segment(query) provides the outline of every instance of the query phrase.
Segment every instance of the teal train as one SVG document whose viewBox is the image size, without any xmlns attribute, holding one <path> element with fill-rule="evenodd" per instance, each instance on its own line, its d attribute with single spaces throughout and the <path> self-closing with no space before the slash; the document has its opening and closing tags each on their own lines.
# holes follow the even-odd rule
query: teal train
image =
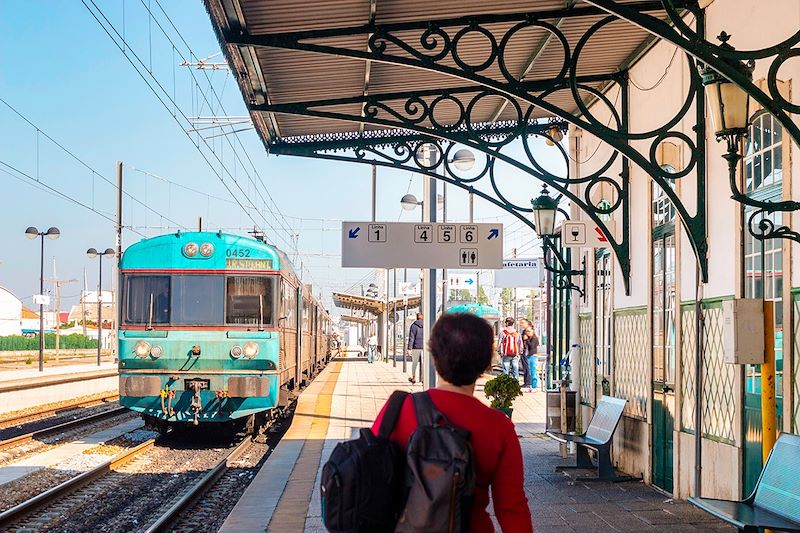
<svg viewBox="0 0 800 533">
<path fill-rule="evenodd" d="M 141 414 L 147 422 L 163 431 L 175 424 L 222 424 L 249 429 L 264 423 L 276 407 L 285 406 L 300 387 L 313 378 L 330 359 L 329 315 L 307 286 L 302 284 L 284 253 L 260 240 L 217 232 L 180 232 L 142 240 L 126 249 L 120 263 L 120 311 L 118 337 L 120 404 Z"/>
</svg>

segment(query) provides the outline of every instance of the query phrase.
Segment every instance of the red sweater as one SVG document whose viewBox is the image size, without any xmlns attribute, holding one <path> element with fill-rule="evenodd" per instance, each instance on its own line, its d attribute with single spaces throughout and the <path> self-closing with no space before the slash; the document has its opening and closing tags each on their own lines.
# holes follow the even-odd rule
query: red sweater
<svg viewBox="0 0 800 533">
<path fill-rule="evenodd" d="M 474 397 L 438 389 L 430 389 L 429 393 L 433 403 L 448 419 L 453 425 L 470 431 L 476 470 L 476 493 L 470 520 L 472 533 L 494 532 L 494 528 L 486 508 L 489 502 L 489 487 L 491 486 L 494 511 L 503 533 L 533 533 L 531 517 L 523 487 L 524 475 L 521 448 L 512 422 L 502 413 L 486 406 Z M 411 435 L 418 425 L 412 399 L 409 395 L 404 403 L 397 423 L 390 438 L 404 450 Z M 386 406 L 385 404 L 372 427 L 372 431 L 377 434 Z"/>
</svg>

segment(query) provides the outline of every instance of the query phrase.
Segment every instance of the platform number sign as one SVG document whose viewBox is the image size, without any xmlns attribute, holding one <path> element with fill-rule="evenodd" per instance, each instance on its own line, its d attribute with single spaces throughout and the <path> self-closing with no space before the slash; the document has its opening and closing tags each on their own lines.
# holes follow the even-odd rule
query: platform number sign
<svg viewBox="0 0 800 533">
<path fill-rule="evenodd" d="M 478 231 L 477 226 L 473 225 L 462 225 L 460 228 L 460 243 L 465 244 L 470 244 L 476 242 L 478 235 Z"/>
<path fill-rule="evenodd" d="M 414 243 L 433 243 L 434 239 L 434 229 L 432 225 L 415 225 L 414 230 Z"/>
<path fill-rule="evenodd" d="M 387 229 L 385 224 L 368 224 L 368 242 L 386 242 L 387 238 Z"/>
<path fill-rule="evenodd" d="M 438 231 L 437 242 L 444 244 L 455 242 L 456 234 L 456 227 L 453 225 L 438 225 Z"/>
</svg>

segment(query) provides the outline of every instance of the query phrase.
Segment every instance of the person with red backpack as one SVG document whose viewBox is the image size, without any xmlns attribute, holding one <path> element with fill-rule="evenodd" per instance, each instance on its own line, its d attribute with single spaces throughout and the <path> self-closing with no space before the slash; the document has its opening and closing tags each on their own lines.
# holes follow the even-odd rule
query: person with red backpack
<svg viewBox="0 0 800 533">
<path fill-rule="evenodd" d="M 519 364 L 520 356 L 523 352 L 523 344 L 521 336 L 514 326 L 514 319 L 510 317 L 505 319 L 505 327 L 501 330 L 498 341 L 498 352 L 501 358 L 504 374 L 510 374 L 513 378 L 518 378 L 519 374 Z"/>
</svg>

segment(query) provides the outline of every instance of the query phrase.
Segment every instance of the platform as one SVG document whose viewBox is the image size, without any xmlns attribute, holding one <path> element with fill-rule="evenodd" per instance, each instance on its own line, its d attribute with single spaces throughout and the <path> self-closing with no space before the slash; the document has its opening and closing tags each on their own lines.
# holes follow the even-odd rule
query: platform
<svg viewBox="0 0 800 533">
<path fill-rule="evenodd" d="M 325 531 L 320 518 L 319 479 L 322 466 L 338 441 L 353 437 L 358 428 L 369 426 L 393 390 L 420 391 L 422 386 L 409 384 L 399 365 L 394 368 L 391 362 L 366 363 L 363 359 L 335 359 L 300 396 L 291 427 L 234 508 L 220 530 L 225 533 L 286 532 L 295 533 L 301 531 L 316 533 Z M 545 393 L 526 393 L 515 401 L 513 417 L 522 446 L 526 470 L 525 485 L 537 532 L 548 531 L 653 531 L 680 524 L 681 531 L 704 530 L 728 530 L 686 502 L 673 503 L 671 499 L 638 482 L 592 484 L 577 482 L 561 473 L 554 473 L 554 466 L 570 462 L 559 457 L 557 443 L 544 436 Z M 481 380 L 476 390 L 476 397 L 488 403 L 482 392 Z"/>
<path fill-rule="evenodd" d="M 118 390 L 118 368 L 115 362 L 103 362 L 99 367 L 95 364 L 85 364 L 45 367 L 41 373 L 36 366 L 20 370 L 0 370 L 0 414 L 51 403 L 59 402 L 89 395 Z"/>
</svg>

